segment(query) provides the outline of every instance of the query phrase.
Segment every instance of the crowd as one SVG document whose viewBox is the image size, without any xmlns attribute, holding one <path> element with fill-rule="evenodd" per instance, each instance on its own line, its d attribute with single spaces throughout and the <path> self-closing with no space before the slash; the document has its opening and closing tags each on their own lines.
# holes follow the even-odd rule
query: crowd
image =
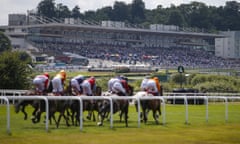
<svg viewBox="0 0 240 144">
<path fill-rule="evenodd" d="M 182 48 L 174 47 L 169 48 L 153 47 L 131 47 L 126 45 L 118 44 L 120 45 L 103 44 L 99 44 L 67 43 L 43 43 L 39 42 L 35 44 L 41 51 L 46 53 L 61 54 L 61 52 L 69 52 L 81 55 L 88 58 L 93 59 L 109 60 L 111 61 L 118 62 L 126 64 L 145 64 L 158 67 L 169 68 L 176 67 L 180 65 L 191 68 L 236 68 L 240 67 L 240 64 L 238 60 L 222 59 L 224 58 L 217 57 L 211 52 L 209 52 L 203 49 Z"/>
</svg>

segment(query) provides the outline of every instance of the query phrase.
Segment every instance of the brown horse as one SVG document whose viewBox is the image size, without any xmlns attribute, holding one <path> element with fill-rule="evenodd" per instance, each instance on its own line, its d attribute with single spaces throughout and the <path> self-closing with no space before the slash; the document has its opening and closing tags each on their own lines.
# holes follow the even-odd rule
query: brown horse
<svg viewBox="0 0 240 144">
<path fill-rule="evenodd" d="M 26 106 L 30 105 L 31 106 L 34 108 L 34 112 L 33 110 L 32 115 L 33 117 L 36 113 L 38 109 L 38 100 L 20 100 L 16 102 L 14 106 L 16 114 L 17 112 L 18 114 L 20 110 L 24 115 L 24 120 L 27 120 L 28 116 L 27 112 L 25 110 Z M 30 96 L 34 96 L 36 95 L 35 91 L 30 90 L 28 91 L 21 95 Z"/>
<path fill-rule="evenodd" d="M 142 111 L 141 114 L 142 120 L 145 122 L 143 123 L 147 123 L 148 117 L 148 112 L 151 111 L 152 111 L 152 115 L 154 119 L 156 124 L 159 124 L 159 120 L 158 122 L 159 115 L 161 115 L 161 104 L 160 100 L 159 100 L 153 99 L 155 100 L 140 100 L 141 107 Z M 144 91 L 139 91 L 141 92 L 138 92 L 133 96 L 137 98 L 138 97 L 142 97 L 153 96 L 153 95 L 148 93 Z M 161 86 L 161 90 L 160 95 L 161 96 L 163 95 L 162 88 Z M 137 103 L 135 103 L 136 109 L 137 111 Z"/>
<path fill-rule="evenodd" d="M 113 100 L 113 114 L 118 113 L 116 112 L 120 112 L 120 123 L 122 119 L 122 116 L 124 116 L 125 126 L 128 127 L 128 117 L 129 101 L 127 100 L 123 100 L 123 99 L 121 100 Z M 102 104 L 101 105 L 101 109 L 100 107 L 99 114 L 100 122 L 98 122 L 98 125 L 101 126 L 103 125 L 103 122 L 106 117 L 108 117 L 108 116 L 110 112 L 110 104 L 109 100 L 103 100 Z M 102 96 L 120 96 L 118 95 L 113 93 L 107 92 L 106 92 L 102 94 L 104 95 Z M 127 95 L 132 96 L 133 94 L 133 87 L 129 85 L 129 92 L 128 90 Z"/>
<path fill-rule="evenodd" d="M 68 121 L 69 119 L 68 117 L 70 114 L 68 110 L 70 108 L 70 104 L 69 100 L 49 100 L 49 115 L 50 125 L 52 119 L 54 120 L 57 128 L 58 128 L 62 117 L 64 117 L 67 126 L 71 126 L 70 125 Z M 42 112 L 46 112 L 46 107 L 45 102 L 41 100 L 38 105 L 38 111 L 37 111 L 32 119 L 33 124 L 34 123 L 36 123 L 40 122 Z M 58 120 L 56 120 L 55 113 L 58 112 L 59 112 L 59 115 Z M 55 94 L 51 93 L 47 93 L 47 96 L 56 96 Z M 68 91 L 66 89 L 64 92 L 64 95 L 69 95 Z M 64 113 L 67 112 L 67 115 Z"/>
<path fill-rule="evenodd" d="M 94 111 L 99 111 L 99 108 L 101 101 L 99 100 L 90 101 L 92 100 L 84 100 L 83 103 L 83 111 L 89 111 L 89 115 L 88 115 L 87 119 L 91 120 L 93 117 L 93 121 L 96 121 L 96 119 Z M 79 110 L 80 104 L 79 106 L 79 101 L 73 100 L 70 105 L 71 113 L 72 124 L 77 126 L 80 122 L 80 115 Z M 101 96 L 102 94 L 102 88 L 100 86 L 96 86 L 96 88 L 93 92 L 93 95 L 96 96 Z M 78 95 L 76 96 L 80 96 L 82 95 Z M 73 95 L 75 94 L 73 93 L 72 93 Z"/>
</svg>

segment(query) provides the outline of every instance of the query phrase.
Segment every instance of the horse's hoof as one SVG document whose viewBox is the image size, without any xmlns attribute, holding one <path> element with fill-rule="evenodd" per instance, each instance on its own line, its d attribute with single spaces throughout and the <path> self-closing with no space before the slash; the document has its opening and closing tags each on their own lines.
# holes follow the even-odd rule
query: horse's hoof
<svg viewBox="0 0 240 144">
<path fill-rule="evenodd" d="M 89 120 L 91 120 L 91 117 L 89 116 L 85 117 Z"/>
<path fill-rule="evenodd" d="M 97 124 L 98 126 L 102 126 L 104 124 L 102 122 L 98 122 Z"/>
</svg>

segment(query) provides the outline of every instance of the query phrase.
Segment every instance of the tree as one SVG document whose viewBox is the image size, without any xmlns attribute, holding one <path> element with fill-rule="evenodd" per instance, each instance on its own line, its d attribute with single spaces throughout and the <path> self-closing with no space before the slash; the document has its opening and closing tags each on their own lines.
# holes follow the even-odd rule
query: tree
<svg viewBox="0 0 240 144">
<path fill-rule="evenodd" d="M 71 17 L 76 18 L 74 19 L 78 18 L 82 18 L 84 16 L 80 13 L 80 9 L 78 5 L 77 5 L 72 9 L 71 13 Z"/>
<path fill-rule="evenodd" d="M 6 51 L 1 54 L 0 61 L 0 81 L 1 81 L 0 85 L 0 89 L 27 89 L 29 85 L 30 81 L 29 82 L 28 77 L 31 73 L 31 70 L 28 65 L 26 61 L 21 60 L 21 53 L 17 52 L 12 52 Z"/>
<path fill-rule="evenodd" d="M 233 30 L 239 30 L 240 28 L 240 3 L 239 3 L 235 1 L 229 1 L 225 3 L 227 4 L 226 5 L 223 10 L 224 11 L 223 15 L 224 19 L 226 22 L 227 29 L 226 30 L 228 29 Z"/>
<path fill-rule="evenodd" d="M 130 19 L 129 16 L 129 9 L 128 5 L 123 2 L 121 2 L 115 1 L 113 8 L 113 20 L 118 21 L 125 21 Z"/>
<path fill-rule="evenodd" d="M 56 10 L 57 18 L 69 18 L 71 15 L 71 13 L 69 9 L 65 4 L 64 6 L 61 2 L 60 4 L 57 4 Z"/>
<path fill-rule="evenodd" d="M 184 19 L 181 13 L 179 12 L 181 11 L 175 10 L 171 12 L 167 23 L 170 24 L 180 26 L 184 26 L 184 22 L 185 24 Z"/>
<path fill-rule="evenodd" d="M 145 12 L 144 14 L 145 7 L 145 3 L 141 0 L 133 0 L 133 2 L 131 6 L 131 11 L 132 21 L 130 22 L 134 23 L 138 23 L 136 24 L 142 23 L 145 19 Z"/>
<path fill-rule="evenodd" d="M 95 20 L 97 21 L 106 20 L 113 20 L 114 15 L 113 17 L 112 14 L 113 16 L 113 12 L 112 7 L 107 6 L 109 7 L 104 7 L 100 9 L 99 8 L 96 12 L 96 16 Z"/>
<path fill-rule="evenodd" d="M 54 3 L 55 0 L 43 0 L 38 4 L 37 8 L 37 12 L 39 16 L 45 16 L 49 18 L 52 18 L 57 17 L 55 5 L 55 1 Z"/>
<path fill-rule="evenodd" d="M 96 18 L 96 12 L 91 10 L 87 11 L 84 13 L 84 15 L 85 19 L 90 20 L 95 20 Z"/>
<path fill-rule="evenodd" d="M 11 43 L 7 36 L 5 36 L 3 32 L 0 32 L 0 53 L 7 50 L 11 50 Z"/>
</svg>

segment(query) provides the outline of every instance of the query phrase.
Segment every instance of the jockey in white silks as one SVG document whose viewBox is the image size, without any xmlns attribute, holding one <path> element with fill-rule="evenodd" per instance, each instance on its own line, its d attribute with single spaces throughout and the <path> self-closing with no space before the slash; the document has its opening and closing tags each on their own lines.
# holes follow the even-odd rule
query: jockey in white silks
<svg viewBox="0 0 240 144">
<path fill-rule="evenodd" d="M 149 79 L 147 83 L 147 92 L 153 94 L 154 94 L 158 93 L 158 89 L 156 83 L 153 79 Z"/>
<path fill-rule="evenodd" d="M 129 90 L 128 84 L 126 78 L 125 79 L 122 77 L 118 77 L 114 78 L 111 78 L 108 82 L 108 91 L 112 92 L 113 93 L 118 94 L 120 96 L 126 96 L 127 94 L 128 88 Z"/>
<path fill-rule="evenodd" d="M 82 75 L 76 75 L 78 76 L 73 77 L 70 82 L 71 87 L 74 91 L 75 93 L 76 91 L 76 95 L 78 95 L 82 93 L 81 85 L 82 83 L 85 79 L 86 78 Z"/>
<path fill-rule="evenodd" d="M 113 77 L 115 78 L 111 78 L 108 82 L 108 91 L 111 92 L 112 92 L 113 84 L 116 82 L 120 82 L 120 78 L 118 77 Z"/>
<path fill-rule="evenodd" d="M 61 70 L 52 80 L 53 91 L 51 92 L 55 93 L 53 94 L 57 96 L 61 95 L 64 95 L 64 83 L 66 79 L 66 72 L 63 70 Z"/>
<path fill-rule="evenodd" d="M 45 73 L 41 75 L 37 75 L 33 80 L 33 84 L 35 87 L 36 93 L 42 95 L 44 91 L 46 91 L 48 89 L 50 80 L 49 79 L 49 74 L 47 73 Z"/>
<path fill-rule="evenodd" d="M 142 80 L 141 85 L 140 87 L 142 91 L 147 91 L 147 84 L 150 77 L 148 76 L 147 76 Z"/>
</svg>

